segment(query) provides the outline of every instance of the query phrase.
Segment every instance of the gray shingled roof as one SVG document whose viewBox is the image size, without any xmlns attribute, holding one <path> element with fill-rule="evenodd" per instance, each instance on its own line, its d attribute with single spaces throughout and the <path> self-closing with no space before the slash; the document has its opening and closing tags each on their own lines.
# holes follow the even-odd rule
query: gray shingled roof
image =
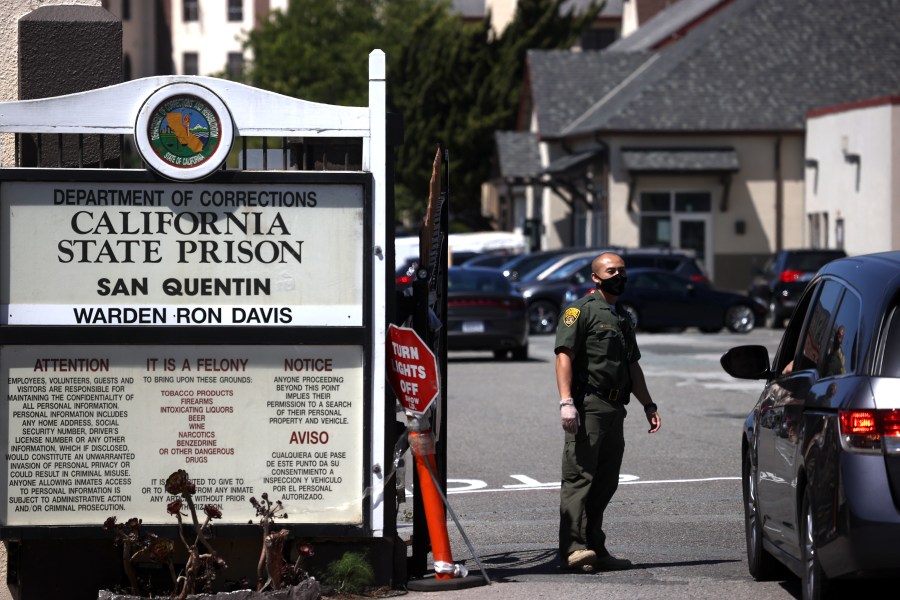
<svg viewBox="0 0 900 600">
<path fill-rule="evenodd" d="M 494 133 L 501 176 L 505 178 L 510 177 L 518 179 L 527 179 L 535 176 L 542 170 L 536 136 L 531 132 L 499 131 Z"/>
<path fill-rule="evenodd" d="M 653 56 L 646 53 L 623 53 L 607 54 L 591 51 L 581 52 L 529 50 L 527 54 L 528 68 L 531 81 L 531 95 L 537 115 L 540 136 L 555 137 L 565 127 L 592 107 L 597 100 L 610 92 L 628 75 Z"/>
<path fill-rule="evenodd" d="M 738 171 L 740 166 L 736 151 L 732 148 L 621 148 L 621 154 L 624 165 L 628 171 L 637 172 L 684 172 L 699 171 L 706 172 L 713 171 L 734 172 Z"/>
<path fill-rule="evenodd" d="M 735 0 L 675 43 L 650 56 L 645 52 L 605 52 L 531 51 L 528 56 L 532 90 L 541 137 L 549 138 L 608 131 L 633 132 L 742 131 L 803 131 L 806 112 L 812 108 L 898 94 L 900 88 L 900 0 L 869 0 L 863 4 L 841 0 Z"/>
<path fill-rule="evenodd" d="M 726 0 L 678 0 L 661 11 L 629 35 L 616 41 L 605 49 L 609 51 L 624 51 L 649 50 L 675 33 L 680 29 L 696 20 Z"/>
</svg>

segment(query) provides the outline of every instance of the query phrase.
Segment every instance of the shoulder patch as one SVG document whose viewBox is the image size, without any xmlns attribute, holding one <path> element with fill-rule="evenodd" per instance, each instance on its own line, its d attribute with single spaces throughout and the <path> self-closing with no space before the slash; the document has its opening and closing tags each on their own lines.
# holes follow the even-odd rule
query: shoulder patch
<svg viewBox="0 0 900 600">
<path fill-rule="evenodd" d="M 572 307 L 565 310 L 563 317 L 563 322 L 568 328 L 575 324 L 579 316 L 581 311 L 577 308 Z"/>
</svg>

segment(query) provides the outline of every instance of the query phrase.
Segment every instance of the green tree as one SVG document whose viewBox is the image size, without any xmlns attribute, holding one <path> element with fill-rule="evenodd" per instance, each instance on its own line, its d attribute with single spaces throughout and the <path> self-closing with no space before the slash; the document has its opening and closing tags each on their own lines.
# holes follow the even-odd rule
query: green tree
<svg viewBox="0 0 900 600">
<path fill-rule="evenodd" d="M 286 13 L 279 13 L 248 36 L 247 44 L 254 58 L 245 78 L 249 84 L 291 96 L 321 102 L 349 105 L 367 105 L 367 55 L 377 47 L 387 53 L 388 109 L 403 116 L 405 137 L 397 159 L 397 209 L 419 218 L 424 215 L 435 148 L 438 142 L 450 152 L 451 209 L 455 218 L 474 228 L 480 228 L 480 187 L 490 176 L 494 130 L 515 129 L 527 49 L 569 48 L 582 30 L 596 20 L 602 1 L 578 16 L 561 13 L 568 0 L 518 0 L 515 18 L 499 37 L 490 27 L 489 18 L 469 24 L 450 11 L 449 0 L 290 0 Z"/>
<path fill-rule="evenodd" d="M 568 48 L 594 20 L 602 7 L 601 1 L 580 15 L 562 14 L 563 0 L 519 0 L 514 19 L 498 38 L 487 20 L 474 24 L 467 24 L 451 15 L 435 12 L 420 22 L 389 77 L 390 105 L 403 115 L 405 123 L 404 143 L 398 156 L 398 209 L 405 209 L 418 217 L 423 213 L 435 144 L 440 141 L 450 154 L 451 210 L 456 220 L 465 222 L 470 228 L 481 228 L 480 205 L 481 184 L 489 179 L 494 147 L 494 131 L 516 129 L 527 50 L 532 49 Z"/>
<path fill-rule="evenodd" d="M 286 95 L 324 103 L 358 106 L 368 105 L 368 54 L 375 49 L 384 49 L 388 60 L 399 54 L 417 20 L 435 8 L 434 0 L 290 0 L 286 12 L 276 11 L 256 29 L 249 33 L 245 44 L 252 52 L 253 60 L 244 77 L 245 83 Z M 448 5 L 439 3 L 446 11 Z"/>
</svg>

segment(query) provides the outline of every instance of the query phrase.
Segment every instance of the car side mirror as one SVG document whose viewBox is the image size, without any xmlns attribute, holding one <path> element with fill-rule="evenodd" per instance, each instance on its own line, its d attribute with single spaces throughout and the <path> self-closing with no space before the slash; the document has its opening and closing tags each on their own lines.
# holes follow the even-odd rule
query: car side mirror
<svg viewBox="0 0 900 600">
<path fill-rule="evenodd" d="M 745 345 L 732 348 L 722 355 L 720 363 L 724 370 L 730 375 L 736 378 L 757 380 L 770 378 L 771 374 L 767 347 L 760 345 Z"/>
</svg>

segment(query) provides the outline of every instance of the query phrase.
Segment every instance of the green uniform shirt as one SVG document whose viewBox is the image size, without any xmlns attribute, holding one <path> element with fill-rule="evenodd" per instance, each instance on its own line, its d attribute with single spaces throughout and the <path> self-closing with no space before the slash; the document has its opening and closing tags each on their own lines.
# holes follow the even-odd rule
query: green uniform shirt
<svg viewBox="0 0 900 600">
<path fill-rule="evenodd" d="M 612 311 L 610 306 L 600 294 L 595 292 L 578 299 L 565 308 L 557 326 L 555 352 L 559 353 L 561 348 L 568 348 L 574 352 L 572 393 L 579 393 L 586 385 L 601 390 L 619 389 L 619 402 L 628 403 L 631 387 L 630 364 L 640 359 L 633 326 L 628 316 L 618 315 Z"/>
</svg>

